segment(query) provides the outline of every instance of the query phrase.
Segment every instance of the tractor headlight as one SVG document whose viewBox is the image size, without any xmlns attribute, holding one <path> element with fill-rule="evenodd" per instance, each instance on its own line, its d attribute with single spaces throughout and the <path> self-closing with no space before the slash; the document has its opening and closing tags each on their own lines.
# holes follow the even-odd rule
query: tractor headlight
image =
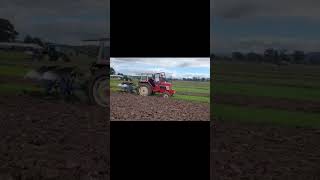
<svg viewBox="0 0 320 180">
<path fill-rule="evenodd" d="M 166 86 L 166 90 L 170 90 L 170 86 Z"/>
</svg>

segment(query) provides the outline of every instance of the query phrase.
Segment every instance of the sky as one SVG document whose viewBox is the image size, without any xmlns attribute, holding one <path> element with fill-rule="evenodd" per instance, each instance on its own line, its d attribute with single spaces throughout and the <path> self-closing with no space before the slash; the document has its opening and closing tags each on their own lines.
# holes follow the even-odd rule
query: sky
<svg viewBox="0 0 320 180">
<path fill-rule="evenodd" d="M 36 36 L 41 38 L 47 41 L 51 41 L 57 43 L 62 43 L 79 45 L 83 39 L 95 39 L 104 37 L 109 33 L 109 29 L 110 0 L 1 0 L 0 13 L 0 18 L 8 19 L 13 23 L 16 29 L 20 34 L 19 38 L 22 39 L 27 35 Z"/>
<path fill-rule="evenodd" d="M 211 0 L 211 51 L 214 53 L 229 53 L 232 51 L 250 52 L 248 51 L 261 52 L 267 48 L 282 48 L 290 50 L 300 49 L 307 52 L 320 51 L 320 13 L 319 9 L 320 5 L 320 1 L 308 0 L 258 0 Z"/>
<path fill-rule="evenodd" d="M 210 78 L 210 58 L 110 58 L 110 66 L 114 68 L 117 73 L 121 73 L 129 75 L 138 75 L 139 73 L 150 72 L 164 72 L 168 75 L 174 78 L 184 78 L 201 77 Z"/>
<path fill-rule="evenodd" d="M 215 53 L 228 53 L 232 51 L 253 51 L 260 52 L 269 47 L 281 48 L 285 48 L 290 50 L 299 49 L 306 51 L 320 51 L 320 1 L 310 0 L 222 0 L 210 0 L 211 32 L 211 51 Z M 83 39 L 99 38 L 110 33 L 110 0 L 13 0 L 2 0 L 0 8 L 0 18 L 8 19 L 15 25 L 16 29 L 20 34 L 19 38 L 23 39 L 25 35 L 37 36 L 45 40 L 59 43 L 76 44 L 80 44 Z"/>
</svg>

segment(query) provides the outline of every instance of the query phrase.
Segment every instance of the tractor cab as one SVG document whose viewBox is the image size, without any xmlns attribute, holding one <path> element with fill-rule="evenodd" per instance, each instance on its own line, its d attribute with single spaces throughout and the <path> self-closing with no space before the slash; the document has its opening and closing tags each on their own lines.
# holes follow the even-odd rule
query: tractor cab
<svg viewBox="0 0 320 180">
<path fill-rule="evenodd" d="M 172 83 L 168 82 L 167 81 L 166 76 L 164 72 L 160 72 L 158 73 L 145 73 L 141 74 L 141 77 L 139 83 L 139 91 L 140 95 L 145 96 L 146 96 L 157 93 L 163 94 L 164 97 L 168 97 L 173 95 L 174 93 L 175 95 L 175 90 L 172 89 Z"/>
<path fill-rule="evenodd" d="M 156 73 L 154 74 L 154 78 L 156 83 L 166 82 L 166 77 L 164 72 L 159 72 L 161 73 Z"/>
<path fill-rule="evenodd" d="M 160 72 L 158 73 L 142 73 L 141 76 L 140 81 L 143 82 L 150 81 L 148 82 L 152 81 L 157 84 L 165 82 L 167 82 L 166 76 L 164 72 Z"/>
</svg>

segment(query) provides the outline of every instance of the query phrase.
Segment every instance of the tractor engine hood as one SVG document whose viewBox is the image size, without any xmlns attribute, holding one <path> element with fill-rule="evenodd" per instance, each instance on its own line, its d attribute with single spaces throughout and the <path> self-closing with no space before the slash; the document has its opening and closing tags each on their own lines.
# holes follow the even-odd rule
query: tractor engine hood
<svg viewBox="0 0 320 180">
<path fill-rule="evenodd" d="M 172 84 L 168 82 L 164 82 L 160 83 L 160 86 L 165 86 L 167 90 L 172 90 Z"/>
<path fill-rule="evenodd" d="M 161 85 L 166 86 L 170 86 L 171 88 L 172 84 L 168 82 L 162 82 Z"/>
</svg>

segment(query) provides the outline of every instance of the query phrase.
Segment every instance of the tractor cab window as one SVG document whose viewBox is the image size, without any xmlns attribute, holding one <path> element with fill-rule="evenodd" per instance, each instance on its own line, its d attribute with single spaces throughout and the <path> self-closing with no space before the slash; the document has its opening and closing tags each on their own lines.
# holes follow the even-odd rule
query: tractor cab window
<svg viewBox="0 0 320 180">
<path fill-rule="evenodd" d="M 155 80 L 154 82 L 153 78 L 149 78 L 148 81 L 151 85 L 151 86 L 155 87 Z"/>
<path fill-rule="evenodd" d="M 149 76 L 143 75 L 140 77 L 140 81 L 146 81 L 147 79 L 147 82 L 149 78 L 147 77 Z"/>
<path fill-rule="evenodd" d="M 160 74 L 155 74 L 155 82 L 159 82 L 160 80 Z"/>
</svg>

